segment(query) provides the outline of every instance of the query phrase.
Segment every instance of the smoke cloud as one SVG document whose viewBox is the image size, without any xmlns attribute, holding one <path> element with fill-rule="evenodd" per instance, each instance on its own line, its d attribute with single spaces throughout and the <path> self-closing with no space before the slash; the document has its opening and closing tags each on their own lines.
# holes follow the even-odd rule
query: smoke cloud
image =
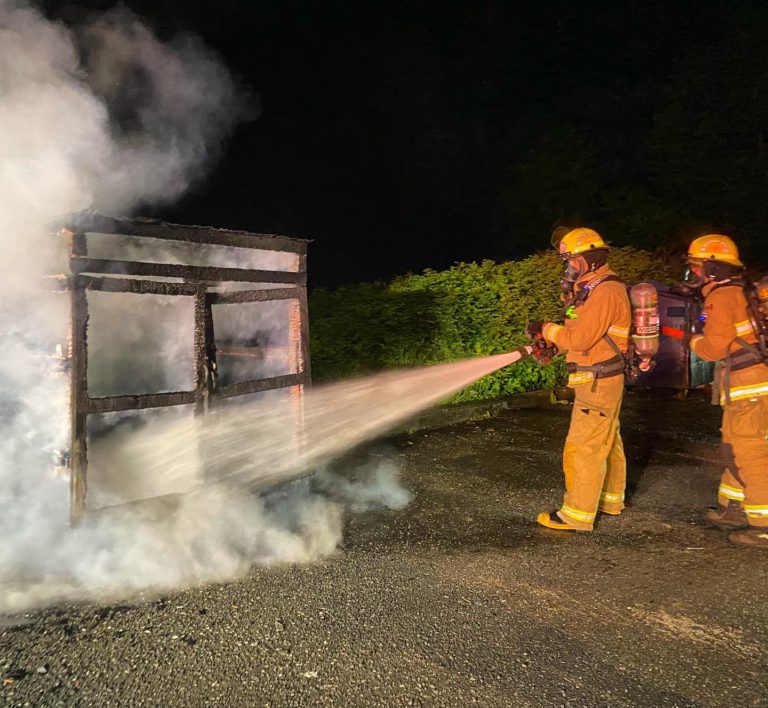
<svg viewBox="0 0 768 708">
<path fill-rule="evenodd" d="M 107 213 L 127 214 L 139 207 L 174 201 L 206 173 L 236 122 L 254 117 L 255 110 L 213 52 L 188 34 L 161 43 L 137 17 L 125 9 L 115 9 L 74 30 L 46 18 L 36 7 L 20 0 L 0 0 L 0 340 L 4 357 L 0 358 L 0 612 L 12 612 L 59 600 L 130 593 L 147 587 L 162 589 L 241 574 L 251 563 L 277 560 L 302 561 L 330 554 L 340 541 L 343 507 L 356 501 L 390 503 L 398 487 L 392 469 L 378 472 L 371 485 L 344 486 L 339 480 L 326 479 L 320 491 L 304 480 L 266 497 L 245 494 L 223 482 L 180 497 L 92 514 L 80 528 L 68 530 L 68 475 L 53 472 L 59 451 L 68 448 L 68 374 L 54 352 L 66 349 L 67 298 L 42 288 L 42 276 L 66 272 L 67 245 L 49 229 L 63 214 L 92 208 Z M 104 294 L 102 308 L 94 300 L 93 345 L 106 364 L 94 364 L 89 382 L 97 392 L 127 384 L 120 359 L 108 354 L 135 347 L 145 330 L 135 325 L 111 338 L 109 296 Z M 173 388 L 182 383 L 176 363 L 183 351 L 171 339 L 167 349 L 155 349 L 141 384 Z M 108 429 L 129 440 L 131 421 L 95 421 L 94 438 Z M 159 299 L 147 310 L 153 325 L 175 320 L 170 305 Z"/>
<path fill-rule="evenodd" d="M 370 465 L 355 472 L 361 479 L 352 484 L 343 476 L 329 472 L 320 473 L 317 481 L 302 479 L 262 496 L 244 493 L 242 489 L 222 486 L 137 507 L 123 507 L 89 516 L 85 525 L 70 531 L 51 523 L 41 508 L 36 514 L 24 513 L 17 518 L 25 525 L 14 529 L 4 521 L 1 532 L 14 534 L 0 543 L 0 565 L 4 570 L 0 583 L 0 613 L 11 613 L 64 600 L 125 597 L 143 590 L 161 591 L 207 581 L 227 579 L 243 575 L 253 564 L 309 561 L 332 554 L 341 540 L 345 506 L 361 511 L 376 507 L 401 508 L 410 498 L 399 484 L 395 467 Z"/>
</svg>

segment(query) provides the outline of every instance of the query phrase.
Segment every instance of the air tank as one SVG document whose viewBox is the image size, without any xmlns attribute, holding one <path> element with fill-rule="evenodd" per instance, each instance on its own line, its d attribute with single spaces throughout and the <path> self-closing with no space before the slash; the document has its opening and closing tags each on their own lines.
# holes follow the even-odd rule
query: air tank
<svg viewBox="0 0 768 708">
<path fill-rule="evenodd" d="M 755 284 L 755 288 L 762 317 L 768 321 L 768 276 L 765 276 Z"/>
<path fill-rule="evenodd" d="M 632 325 L 632 337 L 640 371 L 649 371 L 652 367 L 652 357 L 657 353 L 659 346 L 659 323 L 658 294 L 656 289 L 651 283 L 639 283 L 630 288 L 630 296 L 633 318 Z"/>
</svg>

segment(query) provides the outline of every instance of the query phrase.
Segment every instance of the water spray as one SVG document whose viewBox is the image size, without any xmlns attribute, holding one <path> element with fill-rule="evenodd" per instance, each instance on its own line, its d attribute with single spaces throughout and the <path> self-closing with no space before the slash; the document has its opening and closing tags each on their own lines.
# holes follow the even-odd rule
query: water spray
<svg viewBox="0 0 768 708">
<path fill-rule="evenodd" d="M 120 452 L 143 481 L 136 484 L 148 497 L 186 494 L 208 485 L 226 482 L 267 488 L 311 473 L 315 468 L 366 441 L 381 435 L 426 408 L 465 388 L 480 378 L 531 356 L 545 364 L 556 351 L 542 339 L 507 353 L 412 369 L 389 371 L 364 377 L 311 388 L 304 394 L 300 416 L 289 400 L 271 398 L 210 411 L 204 418 L 185 420 L 159 426 L 140 438 L 128 438 Z M 203 480 L 191 472 L 184 451 L 203 443 L 206 448 L 206 474 Z"/>
</svg>

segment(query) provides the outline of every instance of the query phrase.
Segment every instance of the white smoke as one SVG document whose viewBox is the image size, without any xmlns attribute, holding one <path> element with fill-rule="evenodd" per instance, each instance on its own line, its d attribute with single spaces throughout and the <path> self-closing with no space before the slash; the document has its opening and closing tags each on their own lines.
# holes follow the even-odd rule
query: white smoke
<svg viewBox="0 0 768 708">
<path fill-rule="evenodd" d="M 67 295 L 45 292 L 41 276 L 66 271 L 66 244 L 49 229 L 64 213 L 93 208 L 108 213 L 128 213 L 137 207 L 175 200 L 206 171 L 226 135 L 239 120 L 254 114 L 239 97 L 234 81 L 213 53 L 194 37 L 182 36 L 161 44 L 136 16 L 123 9 L 111 11 L 75 31 L 45 18 L 37 8 L 20 0 L 0 0 L 0 343 L 3 355 L 0 359 L 0 611 L 9 612 L 62 599 L 128 593 L 147 587 L 166 588 L 242 573 L 252 562 L 312 559 L 332 552 L 341 537 L 341 503 L 300 483 L 268 500 L 218 486 L 175 500 L 171 508 L 131 507 L 89 516 L 81 528 L 68 530 L 68 478 L 51 474 L 56 451 L 68 448 L 68 375 L 52 355 L 59 346 L 66 350 Z M 92 342 L 101 353 L 133 346 L 142 332 L 134 326 L 109 339 L 109 313 L 96 308 L 93 325 L 102 331 Z M 112 376 L 119 383 L 120 359 L 111 371 L 96 364 L 92 372 L 96 389 Z M 165 376 L 165 387 L 176 388 L 175 372 L 145 371 L 147 378 Z M 169 365 L 181 350 L 172 348 L 153 353 Z"/>
<path fill-rule="evenodd" d="M 28 267 L 14 278 L 14 287 L 29 284 L 29 275 L 49 272 L 51 263 L 39 263 L 52 248 L 37 249 L 49 223 L 67 212 L 93 208 L 109 213 L 126 213 L 140 205 L 162 203 L 179 197 L 205 170 L 227 133 L 248 114 L 231 77 L 210 50 L 194 37 L 182 36 L 162 45 L 127 9 L 113 10 L 80 29 L 77 35 L 62 25 L 46 20 L 35 8 L 17 0 L 0 0 L 0 182 L 3 204 L 1 219 L 4 254 L 12 254 L 16 265 L 7 275 L 13 276 L 21 261 Z"/>
<path fill-rule="evenodd" d="M 396 472 L 391 466 L 362 473 L 371 477 L 371 485 L 362 480 L 352 487 L 343 476 L 324 472 L 319 486 L 302 479 L 263 497 L 248 494 L 223 486 L 134 508 L 124 507 L 89 516 L 85 526 L 65 531 L 45 517 L 43 510 L 19 515 L 24 526 L 16 529 L 12 539 L 0 541 L 0 565 L 4 571 L 0 583 L 0 613 L 12 613 L 58 601 L 128 596 L 146 589 L 157 591 L 243 575 L 251 565 L 278 561 L 303 562 L 331 555 L 341 541 L 344 506 L 351 505 L 359 511 L 376 507 L 400 508 L 409 500 L 397 483 Z"/>
<path fill-rule="evenodd" d="M 147 588 L 157 591 L 243 575 L 251 565 L 279 561 L 302 562 L 327 556 L 335 551 L 342 535 L 343 509 L 347 504 L 360 511 L 376 507 L 401 508 L 411 499 L 398 484 L 394 467 L 365 467 L 356 472 L 370 479 L 351 483 L 340 475 L 326 472 L 319 476 L 319 485 L 302 479 L 265 496 L 250 495 L 222 486 L 170 500 L 166 499 L 134 508 L 122 507 L 90 516 L 84 526 L 65 532 L 41 516 L 22 515 L 26 527 L 17 531 L 12 543 L 0 542 L 0 563 L 4 573 L 0 585 L 0 613 L 11 613 L 61 600 L 128 596 Z"/>
<path fill-rule="evenodd" d="M 390 460 L 385 459 L 374 465 L 366 465 L 343 475 L 338 474 L 329 469 L 324 469 L 317 473 L 313 481 L 316 487 L 333 498 L 345 502 L 353 512 L 362 512 L 381 507 L 392 509 L 402 509 L 412 501 L 414 495 L 400 484 L 398 467 Z"/>
</svg>

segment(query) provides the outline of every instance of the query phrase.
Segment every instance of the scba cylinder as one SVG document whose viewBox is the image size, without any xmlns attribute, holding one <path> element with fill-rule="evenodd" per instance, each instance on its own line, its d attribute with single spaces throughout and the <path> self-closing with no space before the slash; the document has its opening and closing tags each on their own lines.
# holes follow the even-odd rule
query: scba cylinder
<svg viewBox="0 0 768 708">
<path fill-rule="evenodd" d="M 755 284 L 755 288 L 757 295 L 759 305 L 760 313 L 765 320 L 768 320 L 768 276 L 765 276 Z"/>
<path fill-rule="evenodd" d="M 651 368 L 652 358 L 657 352 L 659 347 L 659 325 L 658 294 L 656 289 L 651 283 L 640 283 L 633 286 L 630 291 L 630 297 L 633 314 L 633 329 L 632 336 L 635 352 L 639 360 L 638 368 L 642 371 L 647 371 Z"/>
</svg>

